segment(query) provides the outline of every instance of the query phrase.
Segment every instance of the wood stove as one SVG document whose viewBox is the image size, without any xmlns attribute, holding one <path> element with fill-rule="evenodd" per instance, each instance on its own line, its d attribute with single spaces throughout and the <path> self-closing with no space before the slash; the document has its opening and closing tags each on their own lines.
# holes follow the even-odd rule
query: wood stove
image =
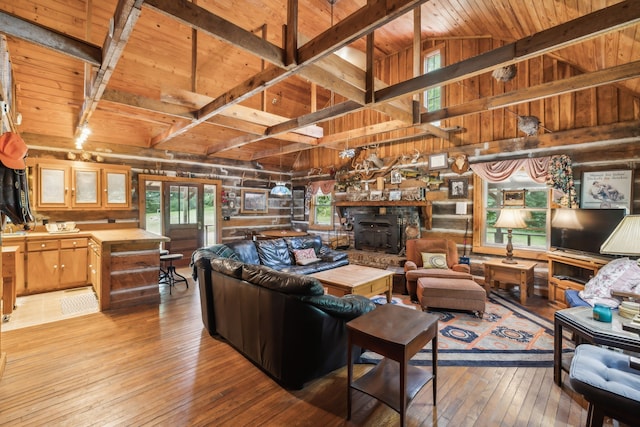
<svg viewBox="0 0 640 427">
<path fill-rule="evenodd" d="M 387 215 L 356 215 L 353 222 L 354 230 L 354 245 L 356 250 L 368 250 L 396 254 L 400 251 L 399 238 L 400 233 L 397 215 Z"/>
</svg>

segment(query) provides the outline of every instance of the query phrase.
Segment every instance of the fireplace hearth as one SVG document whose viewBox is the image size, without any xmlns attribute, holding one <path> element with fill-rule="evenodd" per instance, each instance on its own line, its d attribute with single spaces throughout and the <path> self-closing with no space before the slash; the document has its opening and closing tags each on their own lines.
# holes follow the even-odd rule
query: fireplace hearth
<svg viewBox="0 0 640 427">
<path fill-rule="evenodd" d="M 399 238 L 399 228 L 397 215 L 392 215 L 386 214 L 384 215 L 356 215 L 353 222 L 354 230 L 354 245 L 356 250 L 365 250 L 383 252 L 392 254 L 396 254 L 400 251 Z"/>
</svg>

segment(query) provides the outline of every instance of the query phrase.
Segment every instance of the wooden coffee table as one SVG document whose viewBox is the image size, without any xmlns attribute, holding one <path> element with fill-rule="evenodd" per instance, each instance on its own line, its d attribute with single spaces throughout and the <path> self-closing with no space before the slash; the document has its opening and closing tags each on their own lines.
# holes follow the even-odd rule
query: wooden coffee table
<svg viewBox="0 0 640 427">
<path fill-rule="evenodd" d="M 324 286 L 329 294 L 339 296 L 350 294 L 362 295 L 368 297 L 386 293 L 388 302 L 392 301 L 393 272 L 361 265 L 350 264 L 345 266 L 311 274 L 310 276 L 317 278 Z"/>
<path fill-rule="evenodd" d="M 347 323 L 348 341 L 348 378 L 347 419 L 351 419 L 352 395 L 353 389 L 363 392 L 381 401 L 399 413 L 401 426 L 405 426 L 406 410 L 409 404 L 426 383 L 432 380 L 433 392 L 433 405 L 436 406 L 437 390 L 436 380 L 437 376 L 438 315 L 389 304 L 385 304 Z M 359 379 L 353 380 L 353 366 L 352 349 L 353 345 L 376 352 L 384 357 L 378 364 Z M 425 367 L 409 365 L 409 359 L 430 342 L 432 342 L 432 365 L 430 370 Z"/>
</svg>

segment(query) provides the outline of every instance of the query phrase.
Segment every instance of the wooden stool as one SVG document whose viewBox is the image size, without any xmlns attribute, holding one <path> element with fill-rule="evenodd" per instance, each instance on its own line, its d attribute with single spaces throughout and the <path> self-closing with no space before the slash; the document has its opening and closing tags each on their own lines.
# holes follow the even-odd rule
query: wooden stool
<svg viewBox="0 0 640 427">
<path fill-rule="evenodd" d="M 173 265 L 173 261 L 179 260 L 183 258 L 183 254 L 172 254 L 168 253 L 160 256 L 161 265 L 160 269 L 161 271 L 160 276 L 159 283 L 165 283 L 169 284 L 170 296 L 172 292 L 172 288 L 176 283 L 183 282 L 185 283 L 188 289 L 188 280 L 183 276 L 176 272 L 175 266 Z M 166 268 L 162 269 L 162 264 L 164 264 Z"/>
</svg>

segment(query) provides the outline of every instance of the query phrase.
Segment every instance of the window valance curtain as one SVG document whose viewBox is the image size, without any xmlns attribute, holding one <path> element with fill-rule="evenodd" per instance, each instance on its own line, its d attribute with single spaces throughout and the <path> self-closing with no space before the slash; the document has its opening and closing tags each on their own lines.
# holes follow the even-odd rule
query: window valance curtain
<svg viewBox="0 0 640 427">
<path fill-rule="evenodd" d="M 323 181 L 318 181 L 310 182 L 308 185 L 311 195 L 316 195 L 320 189 L 323 194 L 329 194 L 333 191 L 335 184 L 335 180 L 325 180 Z"/>
<path fill-rule="evenodd" d="M 547 179 L 547 173 L 550 161 L 550 157 L 542 157 L 538 158 L 530 158 L 480 163 L 470 165 L 471 169 L 484 180 L 494 183 L 506 180 L 522 167 L 535 182 L 541 183 L 545 183 Z"/>
</svg>

